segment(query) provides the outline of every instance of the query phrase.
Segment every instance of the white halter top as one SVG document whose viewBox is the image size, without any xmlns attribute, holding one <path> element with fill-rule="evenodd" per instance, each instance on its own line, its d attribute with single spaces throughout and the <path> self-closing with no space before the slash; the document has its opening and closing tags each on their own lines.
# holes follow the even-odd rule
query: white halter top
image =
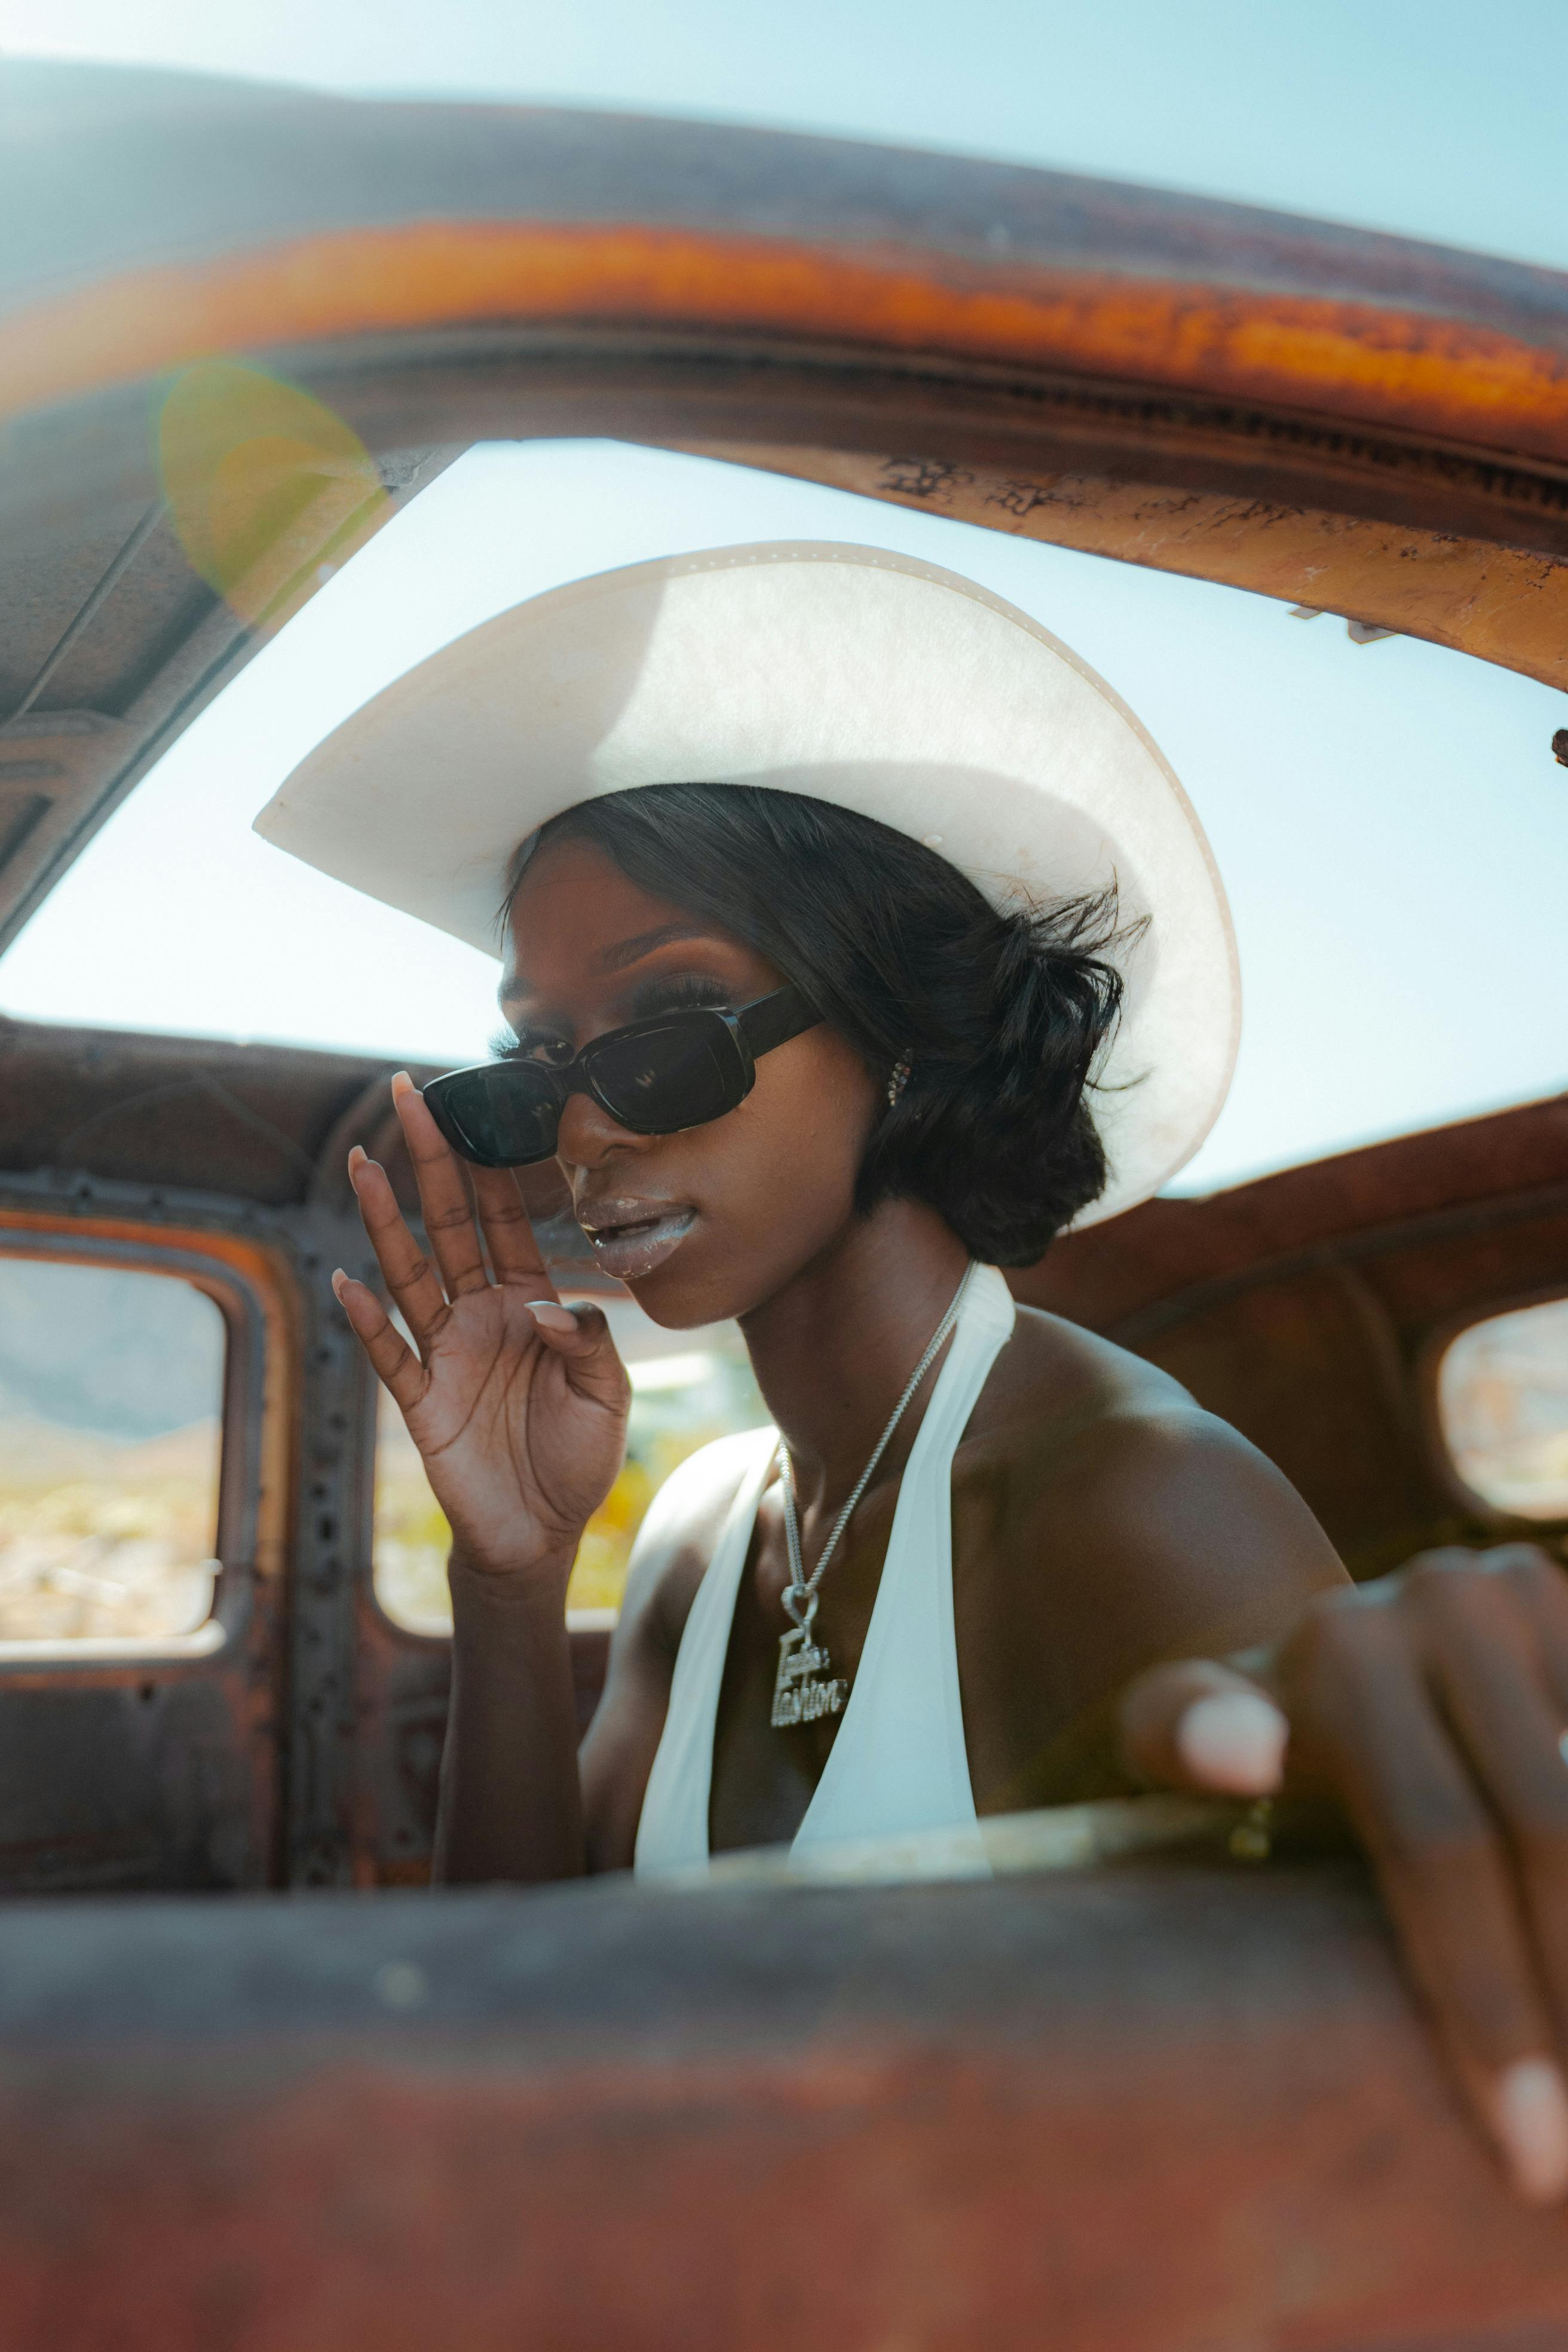
<svg viewBox="0 0 1568 2352">
<path fill-rule="evenodd" d="M 845 1841 L 936 1828 L 972 1831 L 976 1872 L 985 1872 L 968 1767 L 958 1676 L 952 1576 L 951 1473 L 953 1457 L 994 1360 L 1013 1331 L 1016 1305 L 998 1270 L 973 1266 L 952 1340 L 900 1482 L 894 1521 L 862 1657 L 833 1748 L 791 1853 Z M 675 1667 L 667 1719 L 645 1796 L 636 1845 L 636 1872 L 642 1876 L 706 1864 L 713 1748 L 718 1706 L 735 1604 L 760 1503 L 778 1446 L 777 1432 L 769 1428 L 724 1444 L 742 1449 L 744 1474 L 686 1622 Z"/>
</svg>

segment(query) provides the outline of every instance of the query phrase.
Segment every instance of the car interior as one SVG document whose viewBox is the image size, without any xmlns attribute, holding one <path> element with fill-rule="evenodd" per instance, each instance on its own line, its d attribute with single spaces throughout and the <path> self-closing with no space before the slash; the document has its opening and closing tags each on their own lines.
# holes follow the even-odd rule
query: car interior
<svg viewBox="0 0 1568 2352">
<path fill-rule="evenodd" d="M 1547 272 L 1215 203 L 1009 167 L 758 131 L 535 110 L 381 106 L 154 72 L 5 65 L 0 210 L 26 226 L 0 254 L 0 952 L 19 939 L 100 829 L 255 654 L 476 444 L 580 437 L 676 450 L 1347 619 L 1362 645 L 1401 634 L 1568 688 L 1568 436 L 1560 394 L 1568 284 Z M 797 2055 L 809 2021 L 847 2000 L 891 2070 L 857 2089 L 842 2145 L 891 2129 L 941 2168 L 900 2068 L 939 2025 L 1006 2070 L 1012 2009 L 998 1955 L 1036 1933 L 1019 1885 L 863 1891 L 789 1977 L 790 1888 L 740 1885 L 710 1915 L 616 1889 L 591 1916 L 542 1896 L 538 2024 L 557 2071 L 509 2109 L 500 2088 L 524 2033 L 476 1910 L 427 1893 L 448 1679 L 443 1521 L 331 1295 L 333 1268 L 374 1276 L 343 1166 L 361 1143 L 417 1206 L 389 1094 L 392 1058 L 205 1034 L 202 972 L 191 971 L 189 1035 L 0 1016 L 0 1889 L 32 1936 L 15 1979 L 63 2049 L 126 1999 L 130 2041 L 186 2053 L 114 2077 L 117 2113 L 248 2037 L 300 2033 L 359 2072 L 341 2126 L 372 2141 L 404 2127 L 368 2053 L 414 2017 L 444 1969 L 492 2039 L 468 2161 L 527 2109 L 528 2253 L 546 2342 L 673 2341 L 686 2306 L 671 2267 L 635 2309 L 625 2283 L 693 2200 L 725 2220 L 765 2055 L 756 2005 L 777 1995 Z M 1205 1194 L 1167 1196 L 1058 1242 L 1014 1289 L 1155 1362 L 1258 1445 L 1302 1493 L 1357 1579 L 1379 1576 L 1425 1548 L 1568 1534 L 1568 1098 L 1550 1095 L 1324 1156 Z M 1322 2286 L 1312 2344 L 1378 2344 L 1367 2314 L 1554 2274 L 1558 2259 L 1486 2193 L 1415 2044 L 1367 2057 L 1390 2012 L 1364 1890 L 1305 1871 L 1267 1916 L 1220 1842 L 1200 1868 L 1117 1878 L 1163 1955 L 1158 1999 L 1107 1922 L 1064 1894 L 1073 2047 L 1089 2084 L 1095 1993 L 1135 2014 L 1124 2129 L 1162 2098 L 1264 2200 L 1256 2135 L 1287 2130 L 1273 2089 L 1205 2107 L 1197 2063 L 1235 2021 L 1194 1989 L 1205 1955 L 1252 1953 L 1264 2030 L 1310 2074 L 1312 2006 L 1331 1979 L 1357 2025 L 1334 2064 L 1364 2151 L 1401 2095 L 1412 2102 L 1377 2291 Z M 631 1454 L 579 1560 L 569 1605 L 580 1721 L 595 1706 L 629 1541 L 658 1480 L 698 1443 L 763 1417 L 734 1333 L 660 1334 L 595 1270 L 550 1164 L 524 1190 L 563 1290 L 608 1301 L 634 1379 Z M 1141 2210 L 1160 2252 L 1119 2340 L 1151 2344 L 1160 2310 L 1218 2308 L 1215 2277 L 1184 2273 L 1173 2177 L 1133 2168 L 1080 2214 L 1085 2279 Z M 711 2075 L 654 2193 L 618 2142 L 602 2069 L 655 2031 Z M 974 2141 L 963 2263 L 1024 2305 L 1023 2253 L 996 2254 L 1016 2138 Z M 203 1897 L 208 1989 L 177 2019 L 164 1995 L 175 1911 L 147 1896 Z M 604 2263 L 547 2174 L 563 2163 L 621 2213 L 620 2261 Z M 875 2242 L 866 2310 L 897 2314 L 896 2257 L 853 2200 L 836 2255 Z M 89 139 L 124 193 L 113 220 L 77 199 L 72 158 Z M 829 2159 L 798 2084 L 776 2089 L 801 2166 Z M 279 1903 L 307 1890 L 385 1896 L 352 1917 Z M 1421 2200 L 1450 2215 L 1469 2199 L 1433 2280 Z M 1355 2199 L 1321 2188 L 1324 2242 L 1351 2243 Z M 69 1897 L 116 1898 L 85 1942 L 68 1946 Z M 1241 2264 L 1260 2311 L 1279 2274 L 1262 2249 Z M 418 2224 L 430 2295 L 456 2291 Z M 887 2009 L 865 1990 L 895 1943 Z"/>
</svg>

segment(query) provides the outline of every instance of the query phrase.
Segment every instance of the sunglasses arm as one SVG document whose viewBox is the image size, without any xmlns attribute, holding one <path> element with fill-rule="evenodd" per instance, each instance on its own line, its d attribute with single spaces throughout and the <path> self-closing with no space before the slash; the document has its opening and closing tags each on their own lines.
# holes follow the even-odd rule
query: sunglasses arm
<svg viewBox="0 0 1568 2352">
<path fill-rule="evenodd" d="M 735 1016 L 735 1026 L 753 1059 L 822 1023 L 823 1016 L 799 989 L 790 983 L 745 1008 Z"/>
</svg>

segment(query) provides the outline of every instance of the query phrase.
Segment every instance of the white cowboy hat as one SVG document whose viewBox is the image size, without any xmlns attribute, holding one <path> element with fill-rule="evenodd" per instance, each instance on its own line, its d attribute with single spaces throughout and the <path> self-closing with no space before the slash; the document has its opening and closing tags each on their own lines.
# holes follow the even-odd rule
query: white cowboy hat
<svg viewBox="0 0 1568 2352">
<path fill-rule="evenodd" d="M 1093 1098 L 1112 1174 L 1105 1193 L 1077 1222 L 1093 1223 L 1149 1197 L 1185 1163 L 1208 1132 L 1227 1092 L 1239 1034 L 1239 984 L 1229 909 L 1205 837 L 1177 781 L 1138 720 L 1094 672 L 1026 615 L 973 583 L 913 558 L 846 544 L 779 542 L 729 548 L 633 566 L 552 590 L 469 630 L 366 704 L 301 762 L 255 823 L 261 836 L 340 880 L 489 952 L 499 952 L 498 913 L 517 845 L 549 817 L 594 796 L 659 782 L 726 782 L 787 789 L 861 811 L 940 851 L 1001 908 L 1117 885 L 1123 923 L 1145 923 L 1122 954 L 1126 1007 Z"/>
</svg>

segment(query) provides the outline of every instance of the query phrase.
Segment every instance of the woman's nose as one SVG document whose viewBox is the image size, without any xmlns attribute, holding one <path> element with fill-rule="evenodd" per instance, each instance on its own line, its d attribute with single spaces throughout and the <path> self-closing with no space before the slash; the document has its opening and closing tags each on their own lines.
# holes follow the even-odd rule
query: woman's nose
<svg viewBox="0 0 1568 2352">
<path fill-rule="evenodd" d="M 641 1136 L 621 1126 L 587 1092 L 574 1092 L 568 1097 L 559 1120 L 556 1158 L 566 1164 L 589 1169 L 598 1168 L 622 1153 L 637 1153 L 658 1139 Z"/>
</svg>

